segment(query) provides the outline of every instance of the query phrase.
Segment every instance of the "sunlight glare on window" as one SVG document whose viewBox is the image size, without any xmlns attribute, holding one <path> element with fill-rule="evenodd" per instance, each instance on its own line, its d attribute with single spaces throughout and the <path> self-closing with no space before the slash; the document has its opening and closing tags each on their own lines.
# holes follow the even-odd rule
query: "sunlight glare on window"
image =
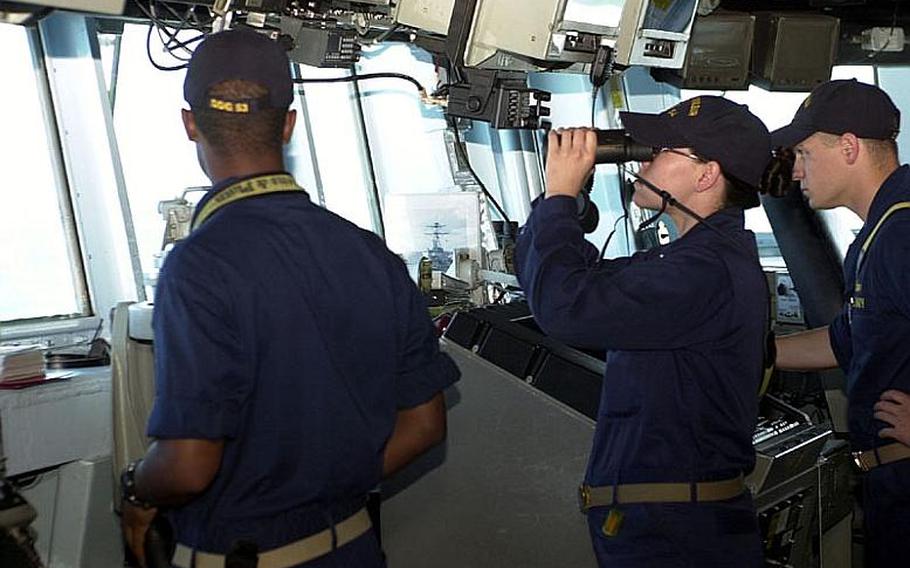
<svg viewBox="0 0 910 568">
<path fill-rule="evenodd" d="M 0 73 L 4 78 L 4 86 L 0 95 L 0 107 L 11 110 L 4 115 L 4 126 L 0 134 L 0 153 L 3 163 L 0 173 L 0 241 L 3 245 L 0 249 L 0 321 L 80 314 L 84 311 L 80 304 L 75 283 L 82 278 L 81 267 L 75 267 L 70 257 L 60 201 L 63 192 L 59 192 L 43 103 L 39 88 L 40 75 L 33 59 L 26 28 L 0 24 Z"/>
<path fill-rule="evenodd" d="M 196 186 L 208 186 L 209 182 L 198 164 L 195 145 L 188 140 L 182 123 L 180 110 L 189 106 L 183 101 L 183 81 L 186 71 L 160 71 L 150 64 L 146 50 L 147 25 L 126 24 L 122 35 L 118 76 L 116 84 L 116 104 L 114 108 L 114 125 L 132 216 L 141 266 L 144 274 L 154 277 L 156 270 L 156 254 L 160 253 L 165 225 L 158 208 L 158 202 L 179 198 L 185 189 Z M 172 66 L 180 61 L 167 60 L 155 46 L 158 39 L 152 38 L 153 55 Z M 114 51 L 102 51 L 102 58 L 109 57 Z M 184 32 L 187 40 L 196 32 Z"/>
</svg>

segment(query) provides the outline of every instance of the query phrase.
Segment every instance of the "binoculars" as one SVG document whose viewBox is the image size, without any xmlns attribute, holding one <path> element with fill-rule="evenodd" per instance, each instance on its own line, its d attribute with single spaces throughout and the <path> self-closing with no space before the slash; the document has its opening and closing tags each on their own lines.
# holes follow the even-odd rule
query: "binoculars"
<svg viewBox="0 0 910 568">
<path fill-rule="evenodd" d="M 633 161 L 641 162 L 653 160 L 654 148 L 634 141 L 623 129 L 612 129 L 608 130 L 596 129 L 597 144 L 595 158 L 595 164 L 621 163 Z M 599 222 L 599 213 L 595 204 L 591 201 L 590 193 L 593 188 L 593 177 L 588 182 L 576 198 L 577 216 L 585 233 L 591 233 L 595 231 Z"/>
<path fill-rule="evenodd" d="M 651 161 L 654 156 L 655 149 L 635 141 L 622 129 L 595 129 L 597 144 L 595 156 L 595 164 L 601 164 Z"/>
<path fill-rule="evenodd" d="M 654 153 L 654 148 L 634 141 L 623 129 L 602 130 L 598 128 L 595 132 L 597 139 L 597 145 L 595 157 L 595 163 L 600 164 L 649 161 L 653 159 Z"/>
<path fill-rule="evenodd" d="M 653 160 L 655 148 L 636 142 L 623 129 L 599 130 L 594 130 L 597 138 L 595 164 L 613 164 L 629 162 L 644 162 Z M 792 150 L 778 147 L 773 153 L 772 158 L 765 171 L 758 188 L 759 193 L 780 197 L 794 191 L 798 191 L 798 184 L 792 180 L 794 157 Z M 598 211 L 590 198 L 591 180 L 577 198 L 578 218 L 585 232 L 590 233 L 596 229 L 599 218 Z"/>
</svg>

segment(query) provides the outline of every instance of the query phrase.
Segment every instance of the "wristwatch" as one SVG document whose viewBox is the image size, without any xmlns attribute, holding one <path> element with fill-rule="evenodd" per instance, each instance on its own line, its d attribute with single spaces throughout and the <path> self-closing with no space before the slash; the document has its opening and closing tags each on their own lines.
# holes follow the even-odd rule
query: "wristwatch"
<svg viewBox="0 0 910 568">
<path fill-rule="evenodd" d="M 150 509 L 155 508 L 155 505 L 147 501 L 141 499 L 136 495 L 135 472 L 142 459 L 138 459 L 128 464 L 121 474 L 120 481 L 121 495 L 122 499 L 134 506 L 144 509 Z"/>
</svg>

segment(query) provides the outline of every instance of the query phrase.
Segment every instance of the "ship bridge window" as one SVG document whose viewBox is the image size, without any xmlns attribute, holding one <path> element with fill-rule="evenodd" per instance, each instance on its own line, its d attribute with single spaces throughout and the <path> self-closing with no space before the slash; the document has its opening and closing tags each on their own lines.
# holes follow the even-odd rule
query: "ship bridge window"
<svg viewBox="0 0 910 568">
<path fill-rule="evenodd" d="M 0 156 L 4 156 L 0 173 L 0 243 L 0 322 L 7 324 L 32 320 L 65 319 L 90 315 L 90 304 L 75 227 L 50 100 L 48 81 L 37 35 L 33 30 L 13 25 L 0 25 L 0 73 L 4 78 L 0 104 L 4 110 L 4 126 L 0 133 Z"/>
<path fill-rule="evenodd" d="M 154 28 L 150 39 L 151 49 L 146 48 L 149 26 L 127 23 L 121 29 L 103 28 L 98 35 L 103 67 L 113 108 L 114 124 L 141 265 L 150 298 L 158 270 L 163 260 L 162 249 L 165 221 L 158 209 L 160 202 L 184 196 L 190 204 L 195 204 L 210 184 L 197 162 L 195 146 L 186 138 L 179 109 L 188 108 L 183 98 L 184 65 L 197 41 L 200 31 L 184 30 L 176 34 L 179 42 L 189 42 L 187 50 L 175 48 L 167 52 Z M 293 140 L 285 149 L 286 165 L 315 201 L 369 230 L 378 230 L 376 217 L 371 210 L 369 178 L 362 149 L 362 129 L 352 110 L 351 86 L 347 84 L 308 85 L 299 91 L 293 106 L 299 114 Z M 306 78 L 336 76 L 346 71 L 295 66 L 293 72 Z M 165 71 L 164 66 L 179 69 Z"/>
<path fill-rule="evenodd" d="M 375 165 L 377 178 L 382 194 L 407 193 L 431 193 L 453 189 L 453 182 L 444 141 L 446 124 L 441 107 L 424 105 L 420 100 L 415 86 L 401 79 L 384 78 L 361 82 L 359 87 L 370 149 Z M 436 87 L 439 80 L 430 54 L 418 48 L 401 43 L 386 43 L 366 48 L 356 70 L 359 75 L 395 71 L 415 78 L 431 93 Z"/>
<path fill-rule="evenodd" d="M 186 188 L 207 186 L 209 182 L 197 163 L 195 147 L 185 136 L 179 110 L 186 107 L 182 97 L 183 70 L 165 71 L 154 68 L 150 60 L 163 67 L 178 67 L 184 62 L 163 52 L 158 36 L 153 33 L 151 53 L 146 53 L 146 37 L 149 29 L 146 25 L 126 24 L 120 34 L 99 33 L 99 46 L 113 112 L 114 126 L 141 266 L 147 283 L 153 283 L 159 266 L 165 222 L 158 210 L 158 202 L 179 198 Z M 185 30 L 178 37 L 186 41 L 199 33 Z M 197 200 L 201 194 L 187 193 L 187 199 Z M 174 51 L 179 57 L 187 54 Z"/>
<path fill-rule="evenodd" d="M 551 92 L 550 106 L 552 127 L 572 127 L 591 126 L 602 129 L 619 128 L 616 111 L 625 108 L 616 105 L 620 83 L 618 78 L 609 82 L 594 93 L 588 75 L 561 73 L 534 73 L 529 76 L 529 86 Z M 589 194 L 599 214 L 599 221 L 588 226 L 593 230 L 585 237 L 609 258 L 633 254 L 636 248 L 634 227 L 638 224 L 636 208 L 631 203 L 630 188 L 624 185 L 628 177 L 616 164 L 601 164 L 596 167 Z M 584 2 L 575 2 L 577 9 L 582 10 Z M 540 182 L 538 193 L 544 189 L 544 182 Z M 635 67 L 625 73 L 636 73 Z M 541 153 L 545 152 L 541 137 Z M 638 167 L 631 164 L 627 167 Z"/>
<path fill-rule="evenodd" d="M 492 129 L 487 123 L 464 120 L 458 122 L 458 136 L 447 124 L 441 107 L 422 103 L 414 86 L 404 80 L 383 78 L 360 83 L 361 101 L 369 150 L 386 225 L 387 242 L 391 249 L 403 257 L 415 278 L 420 257 L 432 259 L 434 268 L 455 276 L 455 265 L 452 260 L 455 248 L 468 248 L 479 257 L 481 246 L 489 250 L 497 247 L 490 221 L 502 218 L 496 206 L 479 198 L 482 191 L 477 182 L 478 178 L 511 220 L 523 223 L 530 208 L 529 186 L 540 186 L 532 133 Z M 430 93 L 440 87 L 440 77 L 432 56 L 420 48 L 403 43 L 389 42 L 366 48 L 357 67 L 358 75 L 394 71 L 413 77 Z M 470 168 L 458 156 L 463 145 Z"/>
<path fill-rule="evenodd" d="M 286 165 L 315 201 L 364 228 L 385 235 L 384 216 L 396 214 L 385 210 L 402 196 L 417 194 L 456 193 L 477 188 L 464 172 L 453 172 L 450 159 L 452 141 L 441 110 L 421 103 L 412 84 L 396 79 L 376 79 L 358 83 L 306 83 L 298 86 L 294 107 L 299 113 L 293 141 L 286 148 Z M 161 245 L 165 224 L 158 210 L 159 202 L 179 197 L 187 187 L 204 187 L 209 183 L 196 162 L 195 150 L 184 134 L 179 109 L 187 107 L 181 96 L 185 70 L 165 71 L 157 67 L 182 67 L 190 53 L 180 47 L 164 50 L 157 31 L 145 25 L 125 23 L 122 27 L 102 26 L 98 36 L 104 73 L 113 109 L 114 124 L 142 269 L 151 285 L 161 262 Z M 500 135 L 483 124 L 475 124 L 463 133 L 474 168 L 511 217 L 522 221 L 529 208 L 528 179 L 537 159 L 529 133 Z M 439 76 L 430 55 L 415 47 L 395 42 L 366 48 L 355 73 L 400 72 L 416 78 L 430 91 L 436 88 Z M 350 74 L 352 70 L 321 68 L 293 63 L 293 74 L 304 79 L 336 78 Z M 197 45 L 198 30 L 183 30 L 177 34 L 178 43 L 189 42 L 188 50 Z M 202 194 L 187 194 L 191 203 Z"/>
</svg>

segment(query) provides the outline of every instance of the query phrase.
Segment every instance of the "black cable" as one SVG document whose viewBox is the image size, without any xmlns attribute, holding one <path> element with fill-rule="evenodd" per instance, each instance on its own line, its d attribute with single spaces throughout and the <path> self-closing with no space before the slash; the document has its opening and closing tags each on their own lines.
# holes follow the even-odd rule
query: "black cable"
<svg viewBox="0 0 910 568">
<path fill-rule="evenodd" d="M 626 171 L 624 162 L 618 165 L 620 184 L 620 194 L 621 206 L 624 214 L 618 218 L 613 227 L 612 231 L 608 236 L 600 252 L 600 260 L 604 259 L 605 253 L 612 238 L 617 230 L 617 224 L 621 221 L 628 223 L 629 217 L 629 212 L 628 205 L 626 201 L 625 189 L 626 185 L 625 176 Z M 628 237 L 626 240 L 628 246 Z M 627 246 L 627 253 L 629 252 Z"/>
<path fill-rule="evenodd" d="M 415 85 L 421 93 L 425 92 L 424 87 L 414 78 L 405 74 L 388 72 L 381 73 L 372 73 L 360 75 L 353 75 L 344 77 L 328 78 L 301 78 L 293 79 L 294 83 L 299 83 L 303 84 L 310 83 L 327 83 L 350 82 L 359 82 L 365 80 L 384 78 L 394 78 L 408 81 Z"/>
<path fill-rule="evenodd" d="M 175 34 L 183 30 L 188 23 L 186 19 L 182 17 L 172 8 L 168 4 L 163 2 L 159 4 L 158 0 L 149 0 L 149 7 L 156 16 L 156 20 L 161 28 L 167 28 L 169 24 L 164 18 L 159 17 L 158 5 L 163 5 L 179 23 L 176 25 L 171 25 L 175 30 L 174 34 Z M 172 37 L 169 31 L 168 36 Z"/>
<path fill-rule="evenodd" d="M 156 18 L 152 13 L 137 0 L 134 2 L 137 7 L 152 23 L 156 23 Z"/>
<path fill-rule="evenodd" d="M 158 36 L 160 42 L 165 51 L 173 58 L 184 63 L 188 63 L 190 58 L 183 55 L 177 55 L 168 47 L 169 43 L 173 40 L 174 36 L 169 33 L 166 29 L 161 26 L 155 26 Z M 167 39 L 163 36 L 167 34 Z"/>
<path fill-rule="evenodd" d="M 688 215 L 716 234 L 722 237 L 725 241 L 751 257 L 754 253 L 742 243 L 737 241 L 731 236 L 709 222 L 704 218 L 679 202 L 668 192 L 658 187 L 635 172 L 628 172 L 646 187 L 657 194 L 662 198 L 661 211 L 640 225 L 639 231 L 660 217 L 666 210 L 668 205 L 672 205 L 684 213 Z M 765 358 L 762 364 L 763 371 L 774 365 L 773 356 L 773 351 L 768 349 L 769 344 L 773 346 L 773 339 L 774 335 L 771 323 L 771 306 L 773 305 L 770 287 L 764 286 L 767 305 L 766 313 L 767 315 L 765 341 L 763 348 Z M 760 263 L 757 265 L 762 278 L 764 279 L 764 273 Z"/>
<path fill-rule="evenodd" d="M 618 168 L 620 173 L 620 188 L 621 206 L 623 210 L 623 215 L 625 219 L 626 230 L 625 232 L 626 252 L 630 255 L 628 232 L 630 226 L 629 222 L 630 218 L 629 203 L 631 202 L 634 189 L 626 195 L 626 188 L 628 187 L 625 175 L 626 172 L 625 163 L 620 163 Z"/>
<path fill-rule="evenodd" d="M 449 90 L 452 85 L 449 83 L 439 84 L 433 92 L 431 96 L 438 97 L 444 97 L 448 96 Z"/>
<path fill-rule="evenodd" d="M 168 31 L 167 26 L 163 21 L 159 20 L 159 37 L 162 30 L 168 37 L 168 41 L 162 41 L 164 47 L 170 55 L 176 59 L 183 61 L 189 61 L 189 59 L 183 56 L 179 56 L 174 53 L 175 50 L 182 49 L 190 58 L 194 52 L 187 46 L 206 37 L 205 30 L 197 26 L 191 25 L 187 16 L 194 10 L 192 6 L 189 7 L 186 13 L 182 16 L 175 11 L 171 6 L 166 3 L 162 3 L 179 22 L 179 26 L 172 32 Z M 178 40 L 178 34 L 188 29 L 193 29 L 202 33 L 184 41 Z M 149 7 L 158 6 L 157 1 Z M 157 16 L 157 10 L 153 11 Z"/>
<path fill-rule="evenodd" d="M 679 202 L 668 192 L 658 187 L 635 172 L 628 172 L 649 189 L 659 195 L 663 200 L 661 211 L 658 216 L 664 212 L 669 204 L 698 221 L 705 224 L 710 227 L 711 225 L 706 223 L 706 219 L 693 211 Z M 654 217 L 641 225 L 646 226 L 653 222 Z M 726 237 L 728 236 L 721 231 L 712 227 L 712 229 Z"/>
<path fill-rule="evenodd" d="M 367 126 L 365 120 L 361 93 L 359 89 L 358 81 L 354 79 L 353 84 L 358 111 L 360 125 L 366 152 L 367 164 L 372 184 L 373 193 L 376 204 L 380 233 L 380 235 L 384 241 L 386 236 L 382 205 L 371 148 Z M 356 74 L 356 68 L 353 64 L 350 69 L 351 77 L 358 77 Z"/>
<path fill-rule="evenodd" d="M 399 29 L 401 25 L 399 23 L 395 23 L 395 24 L 371 40 L 371 44 L 376 45 L 381 43 L 390 37 L 393 33 Z"/>
<path fill-rule="evenodd" d="M 166 34 L 173 40 L 174 36 L 164 28 L 164 25 L 156 15 L 152 1 L 147 8 L 138 1 L 134 3 L 149 19 L 151 23 L 147 34 L 146 43 L 146 50 L 148 59 L 152 66 L 161 71 L 173 71 L 187 68 L 187 63 L 184 59 L 177 57 L 167 48 L 167 44 L 161 35 L 163 29 Z M 153 28 L 158 32 L 160 41 L 165 48 L 172 57 L 185 62 L 176 66 L 167 66 L 159 64 L 152 55 L 151 46 L 151 36 Z"/>
<path fill-rule="evenodd" d="M 457 125 L 452 124 L 455 140 L 455 150 L 463 160 L 468 169 L 486 197 L 500 215 L 504 223 L 504 232 L 511 231 L 511 222 L 503 209 L 488 190 L 479 177 L 471 165 L 467 155 L 467 151 L 462 142 Z"/>
<path fill-rule="evenodd" d="M 889 36 L 882 48 L 878 50 L 872 50 L 872 53 L 857 60 L 853 60 L 840 63 L 842 65 L 866 65 L 875 60 L 889 46 L 892 39 L 894 30 L 897 26 L 897 21 L 899 13 L 900 1 L 902 0 L 894 0 L 894 11 L 892 14 L 892 19 L 889 31 Z M 858 49 L 862 53 L 862 49 L 860 46 Z"/>
<path fill-rule="evenodd" d="M 691 217 L 738 248 L 744 248 L 742 244 L 726 233 L 709 222 L 704 218 L 679 202 L 668 192 L 658 187 L 635 172 L 628 172 L 646 187 L 660 196 L 663 200 L 661 209 L 657 214 L 640 225 L 639 230 L 653 222 L 663 214 L 670 204 L 675 207 L 685 214 Z"/>
<path fill-rule="evenodd" d="M 155 27 L 154 25 L 150 25 L 148 30 L 146 42 L 146 50 L 149 61 L 156 69 L 163 71 L 175 71 L 184 69 L 188 67 L 188 63 L 182 63 L 181 65 L 173 66 L 164 66 L 156 62 L 153 57 L 151 51 L 151 41 L 152 31 Z"/>
<path fill-rule="evenodd" d="M 900 3 L 899 0 L 895 0 L 894 10 L 888 38 L 880 50 L 873 50 L 873 53 L 869 55 L 866 61 L 867 62 L 875 59 L 889 46 L 894 35 L 894 30 L 897 24 Z"/>
<path fill-rule="evenodd" d="M 186 47 L 206 37 L 204 31 L 198 25 L 190 27 L 204 33 L 184 41 L 178 39 L 177 35 L 186 28 L 189 23 L 187 15 L 182 16 L 178 14 L 165 3 L 165 7 L 180 21 L 180 26 L 171 32 L 164 21 L 158 17 L 156 7 L 158 3 L 154 0 L 150 0 L 148 9 L 139 2 L 135 2 L 136 5 L 151 22 L 150 28 L 154 27 L 165 50 L 173 58 L 183 62 L 183 66 L 168 67 L 157 63 L 151 54 L 151 33 L 147 39 L 147 51 L 149 60 L 156 69 L 168 71 L 184 69 L 189 60 L 187 56 L 174 53 L 175 49 L 183 49 L 190 57 L 193 52 Z"/>
<path fill-rule="evenodd" d="M 194 23 L 193 28 L 198 30 L 204 32 L 211 29 L 215 19 L 210 12 L 205 12 L 208 16 L 208 20 L 204 22 L 200 20 L 199 14 L 196 10 L 194 5 L 190 5 L 188 13 L 192 13 L 192 18 Z"/>
<path fill-rule="evenodd" d="M 150 21 L 157 25 L 165 25 L 165 22 L 158 17 L 155 8 L 156 0 L 147 0 L 147 8 L 138 0 L 134 0 L 134 3 Z"/>
<path fill-rule="evenodd" d="M 206 34 L 202 34 L 193 37 L 183 41 L 178 42 L 172 45 L 169 50 L 172 49 L 185 48 L 191 44 L 203 40 L 206 36 Z"/>
<path fill-rule="evenodd" d="M 652 216 L 638 225 L 637 231 L 640 232 L 653 223 L 659 219 L 662 215 L 666 213 L 670 199 L 673 199 L 665 196 L 661 195 L 662 200 L 660 209 Z"/>
<path fill-rule="evenodd" d="M 603 260 L 605 253 L 612 238 L 617 230 L 617 225 L 626 218 L 626 214 L 621 215 L 614 223 L 612 230 L 609 234 L 600 252 L 600 259 Z"/>
<path fill-rule="evenodd" d="M 413 77 L 400 73 L 386 72 L 357 75 L 356 70 L 352 66 L 351 75 L 343 77 L 327 78 L 294 78 L 292 82 L 300 84 L 325 83 L 337 83 L 350 82 L 354 83 L 355 95 L 360 106 L 361 95 L 358 85 L 359 81 L 383 78 L 389 78 L 405 80 L 415 85 L 421 94 L 425 93 L 424 87 Z M 385 238 L 385 228 L 378 185 L 371 153 L 369 146 L 369 138 L 363 114 L 363 107 L 359 106 L 360 119 L 362 132 L 367 146 L 367 160 L 378 211 L 378 219 L 383 238 Z M 489 195 L 478 178 L 478 182 L 485 191 Z"/>
<path fill-rule="evenodd" d="M 591 127 L 596 129 L 596 123 L 595 119 L 597 98 L 600 88 L 599 84 L 593 87 L 592 93 L 591 116 Z"/>
<path fill-rule="evenodd" d="M 203 32 L 206 30 L 198 24 L 192 24 L 189 20 L 189 15 L 194 14 L 194 6 L 190 5 L 186 11 L 182 16 L 172 7 L 166 2 L 160 2 L 179 22 L 180 24 L 178 31 L 185 29 L 189 26 L 192 29 Z"/>
</svg>

